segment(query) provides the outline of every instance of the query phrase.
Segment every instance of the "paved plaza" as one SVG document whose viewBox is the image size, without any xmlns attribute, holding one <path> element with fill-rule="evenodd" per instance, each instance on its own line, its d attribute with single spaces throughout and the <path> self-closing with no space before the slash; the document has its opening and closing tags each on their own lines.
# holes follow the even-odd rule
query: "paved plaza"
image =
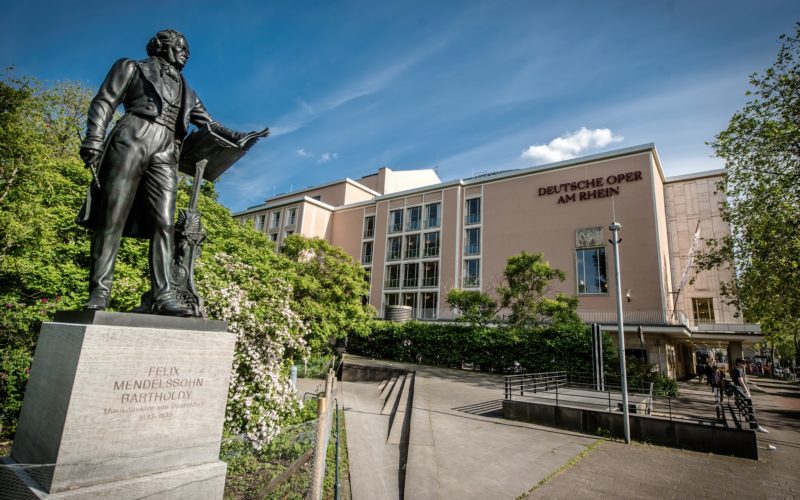
<svg viewBox="0 0 800 500">
<path fill-rule="evenodd" d="M 768 434 L 758 434 L 759 457 L 757 461 L 634 443 L 630 445 L 593 436 L 503 419 L 500 404 L 503 394 L 502 376 L 458 370 L 349 357 L 354 362 L 416 371 L 416 383 L 413 401 L 412 427 L 405 481 L 405 498 L 475 498 L 671 498 L 678 497 L 799 498 L 800 491 L 800 387 L 783 381 L 760 379 L 753 380 L 758 387 L 753 396 L 759 422 L 770 430 Z M 381 492 L 370 490 L 368 484 L 381 485 L 386 498 L 397 498 L 401 489 L 397 485 L 401 477 L 392 466 L 398 458 L 364 439 L 349 442 L 353 498 L 359 500 Z M 369 397 L 378 394 L 378 382 L 350 382 L 342 385 L 349 439 L 357 432 L 367 437 L 370 420 L 378 424 L 372 435 L 385 438 L 385 425 Z M 682 394 L 712 398 L 708 386 L 689 381 L 681 384 Z M 363 487 L 356 487 L 358 477 L 367 478 Z"/>
</svg>

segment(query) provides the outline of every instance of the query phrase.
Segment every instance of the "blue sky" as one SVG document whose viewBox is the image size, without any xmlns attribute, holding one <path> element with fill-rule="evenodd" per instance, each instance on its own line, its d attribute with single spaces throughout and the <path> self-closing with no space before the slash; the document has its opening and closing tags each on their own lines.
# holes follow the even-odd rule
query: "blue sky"
<svg viewBox="0 0 800 500">
<path fill-rule="evenodd" d="M 115 2 L 111 1 L 3 2 L 0 26 L 0 65 L 16 65 L 17 73 L 47 80 L 78 80 L 97 87 L 117 57 L 145 58 L 145 42 L 158 30 L 171 26 L 187 35 L 192 55 L 184 73 L 213 116 L 228 127 L 246 130 L 270 126 L 273 133 L 219 180 L 220 200 L 234 212 L 259 203 L 271 195 L 346 177 L 358 178 L 386 165 L 396 170 L 435 167 L 443 181 L 482 172 L 525 167 L 553 160 L 654 142 L 668 176 L 723 167 L 706 145 L 747 100 L 748 74 L 770 67 L 777 53 L 780 33 L 790 33 L 800 17 L 800 3 L 793 1 L 516 1 L 273 1 Z"/>
</svg>

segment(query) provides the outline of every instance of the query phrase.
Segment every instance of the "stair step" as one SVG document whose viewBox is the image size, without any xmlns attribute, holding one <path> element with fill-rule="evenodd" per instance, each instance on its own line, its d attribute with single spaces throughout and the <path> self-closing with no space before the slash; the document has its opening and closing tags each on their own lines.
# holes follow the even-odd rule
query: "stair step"
<svg viewBox="0 0 800 500">
<path fill-rule="evenodd" d="M 387 383 L 388 383 L 389 379 L 385 379 L 381 380 L 378 386 L 378 390 L 379 394 L 382 393 L 383 390 Z"/>
<path fill-rule="evenodd" d="M 410 373 L 406 375 L 402 390 L 395 410 L 390 420 L 390 426 L 387 440 L 387 444 L 398 445 L 408 443 L 408 428 L 410 421 L 412 406 L 412 397 L 411 393 L 413 388 L 415 373 Z"/>
<path fill-rule="evenodd" d="M 388 396 L 390 394 L 391 390 L 396 383 L 398 377 L 397 376 L 393 376 L 387 383 L 382 390 L 379 397 L 380 399 L 385 400 Z"/>
<path fill-rule="evenodd" d="M 395 412 L 404 383 L 406 379 L 406 376 L 398 377 L 396 382 L 392 388 L 384 404 L 383 408 L 381 412 L 382 415 L 391 415 Z"/>
</svg>

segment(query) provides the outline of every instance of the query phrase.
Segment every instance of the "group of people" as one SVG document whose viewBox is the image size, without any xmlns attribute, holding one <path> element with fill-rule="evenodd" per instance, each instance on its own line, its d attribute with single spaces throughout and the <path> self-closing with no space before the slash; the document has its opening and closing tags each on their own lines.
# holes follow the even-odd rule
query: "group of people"
<svg viewBox="0 0 800 500">
<path fill-rule="evenodd" d="M 717 400 L 721 400 L 726 383 L 726 378 L 724 368 L 717 363 L 711 363 L 705 366 L 703 370 L 698 370 L 698 376 L 702 384 L 703 377 L 706 376 L 706 382 L 712 387 L 712 393 Z M 750 390 L 747 383 L 746 364 L 744 360 L 736 357 L 735 366 L 731 372 L 731 383 L 736 386 L 752 405 Z M 759 432 L 770 432 L 762 426 L 757 424 L 755 429 Z"/>
</svg>

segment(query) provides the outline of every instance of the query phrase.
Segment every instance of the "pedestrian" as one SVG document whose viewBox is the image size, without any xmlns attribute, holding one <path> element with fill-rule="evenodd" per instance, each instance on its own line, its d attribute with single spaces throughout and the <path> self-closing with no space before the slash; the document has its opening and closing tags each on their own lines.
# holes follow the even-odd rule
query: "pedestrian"
<svg viewBox="0 0 800 500">
<path fill-rule="evenodd" d="M 712 395 L 716 398 L 720 397 L 724 379 L 724 374 L 720 369 L 719 365 L 715 364 L 712 368 L 712 373 L 709 378 L 710 378 L 710 383 L 712 390 Z"/>
<path fill-rule="evenodd" d="M 713 363 L 709 363 L 706 367 L 706 377 L 708 385 L 712 385 L 712 378 L 714 374 L 714 369 L 717 365 Z"/>
<path fill-rule="evenodd" d="M 751 394 L 747 385 L 746 368 L 746 363 L 740 358 L 736 358 L 735 363 L 735 367 L 732 372 L 732 380 L 735 386 L 739 388 L 741 393 L 745 396 L 750 412 L 751 421 L 751 425 L 757 432 L 770 432 L 765 428 L 756 422 L 753 409 Z"/>
</svg>

